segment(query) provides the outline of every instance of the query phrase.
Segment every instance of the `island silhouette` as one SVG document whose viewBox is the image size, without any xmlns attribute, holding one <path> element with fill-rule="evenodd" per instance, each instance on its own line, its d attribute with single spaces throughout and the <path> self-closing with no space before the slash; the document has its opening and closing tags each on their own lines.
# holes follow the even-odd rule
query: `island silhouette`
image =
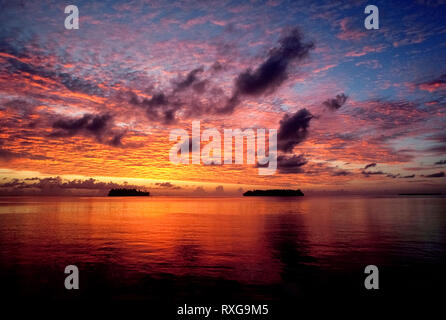
<svg viewBox="0 0 446 320">
<path fill-rule="evenodd" d="M 136 189 L 128 189 L 122 188 L 118 188 L 116 189 L 111 189 L 108 194 L 108 196 L 149 196 L 150 194 L 150 192 L 141 191 Z"/>
<path fill-rule="evenodd" d="M 304 196 L 304 194 L 300 189 L 296 190 L 286 189 L 270 189 L 268 190 L 255 190 L 251 191 L 251 190 L 244 193 L 243 192 L 243 196 L 270 196 L 281 197 L 300 196 Z"/>
<path fill-rule="evenodd" d="M 441 196 L 442 194 L 441 192 L 423 193 L 419 192 L 421 193 L 399 193 L 399 196 Z"/>
</svg>

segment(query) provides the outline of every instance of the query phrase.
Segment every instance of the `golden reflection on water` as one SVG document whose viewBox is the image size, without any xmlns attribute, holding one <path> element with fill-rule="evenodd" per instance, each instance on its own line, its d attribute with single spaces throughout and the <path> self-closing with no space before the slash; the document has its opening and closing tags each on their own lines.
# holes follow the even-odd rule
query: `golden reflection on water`
<svg viewBox="0 0 446 320">
<path fill-rule="evenodd" d="M 3 270 L 14 270 L 35 264 L 57 269 L 66 264 L 78 264 L 87 268 L 98 265 L 108 265 L 119 267 L 121 278 L 134 274 L 171 274 L 178 276 L 218 277 L 245 283 L 270 284 L 296 280 L 304 268 L 335 270 L 339 269 L 359 271 L 367 264 L 392 264 L 395 257 L 433 263 L 443 251 L 445 223 L 444 211 L 446 199 L 354 198 L 296 198 L 292 199 L 270 198 L 186 198 L 152 197 L 148 198 L 0 198 L 0 265 Z"/>
</svg>

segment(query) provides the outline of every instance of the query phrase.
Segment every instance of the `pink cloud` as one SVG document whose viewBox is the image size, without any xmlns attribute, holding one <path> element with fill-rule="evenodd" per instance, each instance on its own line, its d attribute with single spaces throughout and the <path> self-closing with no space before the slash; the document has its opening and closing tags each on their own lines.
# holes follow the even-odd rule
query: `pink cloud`
<svg viewBox="0 0 446 320">
<path fill-rule="evenodd" d="M 341 32 L 336 35 L 337 38 L 341 40 L 355 40 L 353 41 L 359 40 L 365 36 L 367 35 L 364 31 L 354 30 L 352 27 L 351 18 L 345 18 L 340 21 Z"/>
</svg>

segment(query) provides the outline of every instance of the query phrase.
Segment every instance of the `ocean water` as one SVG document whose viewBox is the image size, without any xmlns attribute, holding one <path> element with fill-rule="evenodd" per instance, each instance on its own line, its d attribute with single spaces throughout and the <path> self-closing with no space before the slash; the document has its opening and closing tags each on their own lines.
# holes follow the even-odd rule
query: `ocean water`
<svg viewBox="0 0 446 320">
<path fill-rule="evenodd" d="M 169 301 L 175 304 L 188 303 L 215 303 L 243 301 L 249 303 L 283 303 L 308 298 L 367 298 L 378 296 L 386 298 L 407 295 L 424 297 L 437 294 L 445 285 L 446 247 L 446 198 L 431 197 L 306 197 L 296 198 L 183 198 L 161 197 L 136 198 L 18 197 L 0 197 L 0 279 L 3 292 L 8 292 L 8 299 L 77 300 Z M 64 285 L 66 265 L 76 265 L 80 272 L 80 290 L 66 290 Z M 364 289 L 364 267 L 375 264 L 379 270 L 379 290 Z"/>
</svg>

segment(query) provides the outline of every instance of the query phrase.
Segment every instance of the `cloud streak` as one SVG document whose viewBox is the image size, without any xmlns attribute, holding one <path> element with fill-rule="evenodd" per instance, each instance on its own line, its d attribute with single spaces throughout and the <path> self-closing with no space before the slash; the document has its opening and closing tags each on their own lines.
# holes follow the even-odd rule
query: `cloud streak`
<svg viewBox="0 0 446 320">
<path fill-rule="evenodd" d="M 294 148 L 297 145 L 306 139 L 308 134 L 308 129 L 310 125 L 310 122 L 314 117 L 308 110 L 304 108 L 291 115 L 289 114 L 285 114 L 280 122 L 277 138 L 278 139 L 277 144 L 278 150 L 285 152 L 291 152 Z"/>
<path fill-rule="evenodd" d="M 335 111 L 342 107 L 346 102 L 348 98 L 343 92 L 342 94 L 338 95 L 334 98 L 333 99 L 329 99 L 323 102 L 323 105 L 327 108 L 332 111 Z"/>
<path fill-rule="evenodd" d="M 103 114 L 85 114 L 79 118 L 70 118 L 66 117 L 60 118 L 54 121 L 52 126 L 54 130 L 50 135 L 52 137 L 71 137 L 80 134 L 87 136 L 94 136 L 99 142 L 108 144 L 116 147 L 122 145 L 121 140 L 125 133 L 113 131 L 112 116 L 107 113 Z"/>
</svg>

